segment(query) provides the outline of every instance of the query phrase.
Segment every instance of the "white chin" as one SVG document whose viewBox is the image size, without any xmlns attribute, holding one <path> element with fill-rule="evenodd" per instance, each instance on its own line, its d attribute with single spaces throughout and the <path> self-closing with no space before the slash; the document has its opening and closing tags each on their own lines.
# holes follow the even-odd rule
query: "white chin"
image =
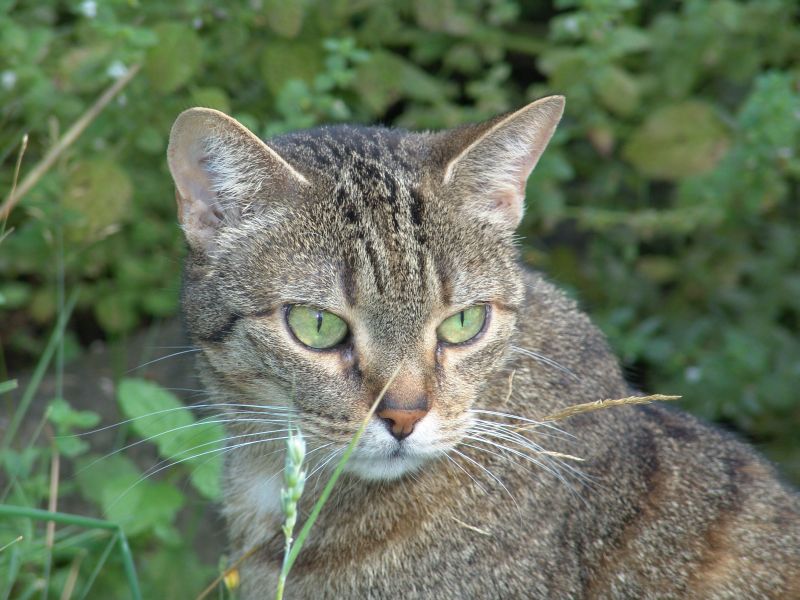
<svg viewBox="0 0 800 600">
<path fill-rule="evenodd" d="M 357 447 L 345 467 L 345 471 L 366 480 L 383 481 L 396 480 L 423 467 L 427 462 L 440 456 L 443 449 L 439 440 L 439 423 L 435 415 L 430 414 L 418 424 L 413 433 L 400 443 L 391 435 L 385 425 L 376 419 L 369 423 Z"/>
<path fill-rule="evenodd" d="M 426 462 L 427 458 L 410 456 L 361 458 L 352 456 L 345 467 L 346 471 L 366 480 L 394 480 L 418 469 Z"/>
</svg>

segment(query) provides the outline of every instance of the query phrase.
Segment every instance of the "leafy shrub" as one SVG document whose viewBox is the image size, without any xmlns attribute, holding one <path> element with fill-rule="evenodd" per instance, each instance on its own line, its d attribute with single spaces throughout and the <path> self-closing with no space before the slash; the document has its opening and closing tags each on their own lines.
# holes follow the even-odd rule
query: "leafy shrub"
<svg viewBox="0 0 800 600">
<path fill-rule="evenodd" d="M 182 109 L 198 104 L 227 111 L 263 137 L 328 121 L 380 122 L 415 128 L 448 127 L 493 116 L 550 92 L 567 95 L 567 116 L 529 183 L 522 252 L 527 263 L 542 269 L 579 298 L 610 337 L 632 380 L 646 390 L 684 394 L 687 409 L 737 428 L 782 463 L 789 476 L 800 482 L 799 404 L 794 384 L 800 375 L 800 161 L 795 153 L 800 139 L 800 28 L 787 26 L 798 16 L 793 0 L 686 0 L 682 3 L 624 0 L 556 0 L 547 3 L 504 0 L 283 1 L 146 3 L 43 0 L 35 3 L 0 3 L 0 189 L 10 189 L 21 135 L 31 135 L 21 174 L 23 178 L 107 86 L 136 63 L 144 68 L 13 210 L 0 249 L 0 318 L 3 322 L 0 381 L 6 380 L 6 365 L 20 366 L 42 353 L 42 335 L 60 311 L 59 290 L 80 285 L 84 291 L 64 347 L 68 355 L 99 334 L 115 340 L 149 321 L 176 314 L 181 244 L 164 156 L 170 124 Z M 26 474 L 29 498 L 45 499 L 47 480 L 37 448 L 7 457 L 5 467 Z M 174 541 L 174 516 L 183 502 L 175 496 L 133 540 Z M 208 479 L 189 473 L 201 463 L 187 461 L 176 468 L 208 498 L 216 493 Z M 174 460 L 186 441 L 177 435 L 174 448 L 156 438 L 159 456 Z M 111 469 L 122 479 L 137 476 L 120 456 Z M 121 398 L 144 391 L 145 383 L 123 382 Z M 157 479 L 142 487 L 142 494 L 160 494 Z M 146 437 L 159 432 L 143 425 L 132 433 Z M 85 448 L 61 450 L 85 461 Z M 190 424 L 188 413 L 173 422 L 172 428 Z"/>
</svg>

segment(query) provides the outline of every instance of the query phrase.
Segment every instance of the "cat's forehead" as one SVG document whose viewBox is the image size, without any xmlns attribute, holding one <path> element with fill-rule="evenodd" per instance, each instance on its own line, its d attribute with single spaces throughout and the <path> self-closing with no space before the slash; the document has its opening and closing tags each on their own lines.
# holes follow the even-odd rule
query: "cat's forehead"
<svg viewBox="0 0 800 600">
<path fill-rule="evenodd" d="M 339 126 L 287 134 L 268 142 L 294 167 L 311 181 L 287 219 L 276 227 L 256 227 L 265 263 L 288 272 L 268 279 L 289 282 L 285 293 L 313 304 L 328 306 L 333 297 L 341 298 L 342 303 L 374 314 L 375 319 L 392 313 L 390 309 L 402 306 L 405 313 L 424 316 L 435 306 L 464 305 L 496 295 L 503 295 L 509 276 L 498 277 L 501 267 L 515 255 L 512 247 L 481 223 L 447 207 L 448 200 L 440 197 L 431 181 L 437 173 L 428 160 L 430 136 L 382 128 Z"/>
<path fill-rule="evenodd" d="M 420 135 L 382 128 L 341 126 L 322 128 L 283 136 L 272 142 L 285 158 L 302 171 L 314 182 L 312 197 L 304 199 L 309 230 L 322 234 L 332 245 L 327 249 L 340 267 L 346 291 L 354 297 L 385 296 L 415 304 L 424 301 L 429 292 L 438 288 L 435 263 L 429 247 L 430 224 L 425 220 L 427 199 L 420 190 L 422 143 Z"/>
<path fill-rule="evenodd" d="M 348 125 L 322 127 L 291 133 L 273 139 L 268 142 L 286 159 L 302 171 L 312 172 L 312 176 L 318 174 L 329 175 L 344 171 L 358 172 L 370 167 L 393 173 L 399 176 L 412 175 L 424 164 L 428 149 L 428 135 L 403 130 L 378 127 L 364 127 Z"/>
</svg>

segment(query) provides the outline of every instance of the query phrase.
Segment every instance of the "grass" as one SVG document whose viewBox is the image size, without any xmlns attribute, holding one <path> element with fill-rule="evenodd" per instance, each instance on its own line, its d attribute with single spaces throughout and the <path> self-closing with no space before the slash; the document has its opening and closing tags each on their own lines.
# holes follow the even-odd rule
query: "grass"
<svg viewBox="0 0 800 600">
<path fill-rule="evenodd" d="M 44 577 L 41 583 L 41 597 L 46 600 L 49 588 L 56 523 L 111 532 L 111 539 L 84 587 L 81 597 L 85 599 L 114 546 L 119 550 L 132 600 L 141 600 L 141 593 L 133 559 L 127 538 L 119 525 L 108 521 L 58 512 L 52 509 L 57 505 L 60 457 L 57 449 L 53 446 L 48 511 L 28 506 L 0 505 L 0 517 L 11 519 L 25 519 L 46 522 Z M 14 230 L 6 230 L 7 218 L 15 206 L 54 164 L 66 149 L 70 147 L 108 104 L 133 78 L 139 70 L 139 65 L 134 65 L 125 76 L 114 82 L 53 146 L 43 159 L 39 161 L 18 186 L 18 181 L 23 159 L 28 143 L 28 134 L 23 136 L 15 167 L 10 192 L 0 208 L 0 244 Z M 79 295 L 78 288 L 64 301 L 63 269 L 59 269 L 59 311 L 56 325 L 6 428 L 0 447 L 0 457 L 7 457 L 21 425 L 30 408 L 42 381 L 55 355 L 57 366 L 57 387 L 60 395 L 63 365 L 64 333 Z M 15 545 L 26 541 L 26 536 L 20 535 L 0 547 L 0 559 L 4 552 L 11 552 L 6 577 L 7 586 L 0 599 L 11 596 L 21 564 Z M 62 593 L 63 600 L 72 597 L 83 555 L 79 554 L 70 569 Z M 0 382 L 0 395 L 12 391 L 18 387 L 17 379 Z M 15 472 L 2 495 L 3 502 L 18 481 Z M 27 446 L 28 451 L 35 444 L 45 424 L 44 419 Z M 23 594 L 28 598 L 37 591 L 38 581 Z M 63 264 L 63 247 L 59 247 L 58 263 Z M 61 240 L 61 224 L 58 223 L 58 233 Z"/>
<path fill-rule="evenodd" d="M 133 600 L 142 600 L 132 554 L 126 537 L 120 526 L 108 521 L 70 514 L 48 511 L 20 506 L 14 506 L 0 505 L 0 517 L 13 518 L 26 518 L 41 521 L 111 531 L 113 534 L 111 547 L 115 541 L 122 558 L 127 580 Z M 108 554 L 104 553 L 101 557 L 97 567 L 90 578 L 86 591 L 92 584 L 107 558 Z"/>
</svg>

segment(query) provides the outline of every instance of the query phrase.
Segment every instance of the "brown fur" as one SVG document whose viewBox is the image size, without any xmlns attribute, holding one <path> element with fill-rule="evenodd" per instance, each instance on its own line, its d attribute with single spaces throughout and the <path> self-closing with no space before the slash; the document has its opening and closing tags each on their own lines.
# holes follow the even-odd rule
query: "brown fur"
<svg viewBox="0 0 800 600">
<path fill-rule="evenodd" d="M 283 457 L 279 430 L 289 417 L 302 428 L 308 442 L 310 476 L 299 512 L 306 516 L 340 453 L 399 364 L 399 375 L 387 392 L 393 398 L 423 398 L 430 411 L 408 438 L 398 443 L 375 416 L 286 582 L 288 598 L 797 598 L 800 567 L 800 502 L 763 459 L 739 441 L 680 412 L 659 406 L 634 406 L 576 416 L 558 424 L 562 433 L 541 424 L 525 432 L 529 444 L 509 431 L 574 404 L 631 395 L 605 339 L 576 305 L 543 277 L 520 266 L 512 235 L 522 213 L 521 190 L 560 117 L 563 100 L 551 97 L 485 124 L 434 134 L 375 128 L 331 127 L 285 135 L 264 144 L 230 118 L 205 108 L 186 111 L 175 124 L 168 154 L 189 247 L 183 298 L 188 328 L 202 351 L 199 366 L 210 395 L 231 420 L 225 483 L 225 511 L 234 552 L 259 548 L 242 570 L 243 598 L 272 597 L 284 547 L 277 501 Z M 330 352 L 306 349 L 289 335 L 283 314 L 291 303 L 324 308 L 347 320 L 352 334 Z M 441 320 L 474 303 L 488 304 L 490 316 L 483 333 L 464 346 L 443 346 L 434 333 Z M 391 457 L 391 450 L 432 449 L 429 455 Z M 582 457 L 578 464 L 540 450 Z"/>
</svg>

